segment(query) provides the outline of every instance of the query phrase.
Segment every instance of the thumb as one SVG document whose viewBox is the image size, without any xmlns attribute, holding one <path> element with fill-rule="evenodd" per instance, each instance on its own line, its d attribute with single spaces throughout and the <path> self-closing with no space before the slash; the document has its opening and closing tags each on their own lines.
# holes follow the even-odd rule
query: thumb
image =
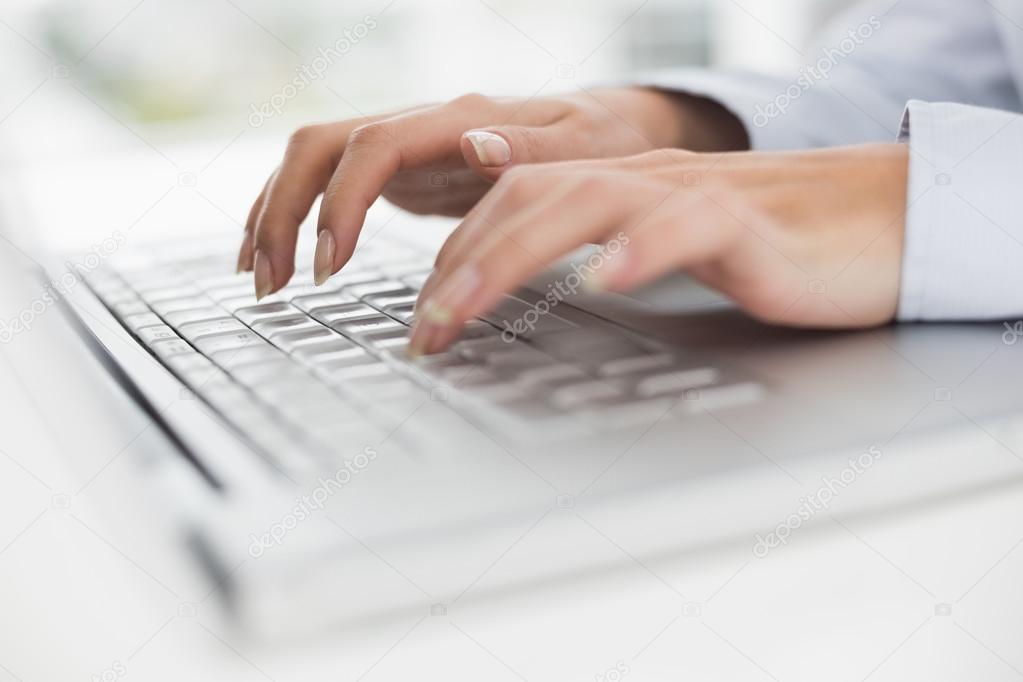
<svg viewBox="0 0 1023 682">
<path fill-rule="evenodd" d="M 463 134 L 461 140 L 461 151 L 467 165 L 479 175 L 494 182 L 509 168 L 517 164 L 562 160 L 574 157 L 569 151 L 564 149 L 565 143 L 561 135 L 556 134 L 553 127 L 497 126 L 470 130 Z"/>
</svg>

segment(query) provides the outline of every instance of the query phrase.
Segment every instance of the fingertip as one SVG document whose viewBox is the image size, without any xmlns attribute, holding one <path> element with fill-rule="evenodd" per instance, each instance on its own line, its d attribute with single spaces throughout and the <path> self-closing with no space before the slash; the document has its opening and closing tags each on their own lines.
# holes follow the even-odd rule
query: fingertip
<svg viewBox="0 0 1023 682">
<path fill-rule="evenodd" d="M 489 131 L 479 130 L 470 130 L 463 134 L 460 140 L 460 150 L 466 165 L 478 175 L 491 181 L 495 181 L 507 168 L 511 167 L 512 152 L 509 142 L 502 137 Z"/>
<path fill-rule="evenodd" d="M 243 240 L 240 246 L 236 266 L 236 274 L 252 271 L 253 266 L 254 255 L 253 248 L 253 239 L 251 231 L 247 230 L 244 234 Z"/>
</svg>

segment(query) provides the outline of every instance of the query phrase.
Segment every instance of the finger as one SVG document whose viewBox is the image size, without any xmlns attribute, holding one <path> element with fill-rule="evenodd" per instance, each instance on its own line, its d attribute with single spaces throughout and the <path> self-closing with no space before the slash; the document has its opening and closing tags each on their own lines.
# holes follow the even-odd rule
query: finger
<svg viewBox="0 0 1023 682">
<path fill-rule="evenodd" d="M 582 180 L 573 178 L 545 202 L 543 211 L 530 210 L 529 206 L 550 191 L 548 183 L 534 186 L 532 199 L 526 191 L 520 190 L 512 203 L 527 210 L 511 211 L 506 219 L 499 218 L 488 238 L 461 263 L 453 265 L 453 272 L 437 280 L 435 293 L 424 303 L 410 342 L 412 352 L 434 353 L 448 346 L 458 335 L 465 320 L 483 313 L 498 301 L 500 296 L 518 287 L 539 271 L 584 243 L 600 238 L 627 218 L 632 210 L 632 201 L 616 196 L 614 201 L 606 201 L 612 184 L 607 178 L 599 175 Z"/>
<path fill-rule="evenodd" d="M 493 202 L 489 201 L 478 204 L 468 213 L 465 220 L 448 236 L 438 253 L 435 263 L 436 270 L 440 273 L 450 272 L 454 264 L 462 262 L 467 254 L 483 239 L 485 234 L 494 229 L 493 218 L 485 214 L 479 214 L 479 210 L 493 211 L 495 206 Z M 571 176 L 590 177 L 599 172 L 618 176 L 622 168 L 626 167 L 624 158 L 598 162 L 584 161 L 532 166 L 529 170 L 530 177 L 536 182 L 547 183 L 547 189 Z M 437 278 L 433 277 L 424 285 L 420 299 L 424 301 Z M 500 194 L 503 190 L 498 186 L 493 191 Z"/>
<path fill-rule="evenodd" d="M 508 169 L 518 164 L 558 161 L 580 158 L 587 155 L 585 150 L 593 148 L 593 144 L 587 144 L 580 126 L 571 123 L 565 118 L 540 126 L 504 125 L 473 129 L 464 133 L 460 141 L 460 149 L 466 164 L 480 176 L 492 182 Z"/>
<path fill-rule="evenodd" d="M 721 258 L 737 242 L 740 235 L 737 222 L 703 196 L 673 194 L 641 219 L 625 227 L 602 247 L 601 252 L 610 256 L 610 267 L 601 267 L 588 282 L 591 288 L 599 290 L 622 291 L 636 288 L 682 268 L 698 268 Z"/>
<path fill-rule="evenodd" d="M 493 119 L 502 105 L 485 98 L 458 99 L 449 104 L 414 111 L 374 122 L 354 130 L 346 142 L 345 151 L 325 190 L 318 221 L 317 280 L 337 272 L 351 256 L 369 208 L 382 193 L 388 182 L 400 171 L 459 165 L 463 163 L 459 150 L 459 142 L 462 132 L 483 120 Z M 329 259 L 327 250 L 333 251 Z"/>
<path fill-rule="evenodd" d="M 243 240 L 240 246 L 237 262 L 236 271 L 238 273 L 251 271 L 253 266 L 254 250 L 254 232 L 257 218 L 262 209 L 269 186 L 278 172 L 275 170 L 268 179 L 253 204 L 248 214 L 244 231 Z"/>
</svg>

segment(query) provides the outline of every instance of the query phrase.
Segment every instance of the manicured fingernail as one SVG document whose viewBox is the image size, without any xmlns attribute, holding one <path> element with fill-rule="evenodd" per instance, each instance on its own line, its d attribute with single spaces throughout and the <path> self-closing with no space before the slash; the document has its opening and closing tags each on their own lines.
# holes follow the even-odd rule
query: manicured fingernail
<svg viewBox="0 0 1023 682">
<path fill-rule="evenodd" d="M 442 284 L 439 291 L 424 302 L 417 313 L 409 348 L 409 354 L 413 357 L 432 351 L 437 338 L 445 336 L 445 332 L 455 319 L 455 315 L 476 293 L 479 289 L 482 279 L 474 266 L 468 265 L 461 268 Z"/>
<path fill-rule="evenodd" d="M 336 248 L 335 241 L 331 232 L 325 229 L 319 234 L 315 251 L 314 264 L 314 283 L 318 286 L 323 284 L 333 273 Z"/>
<path fill-rule="evenodd" d="M 253 250 L 252 237 L 252 233 L 246 230 L 241 244 L 237 261 L 236 270 L 236 274 L 248 271 L 252 269 Z"/>
<path fill-rule="evenodd" d="M 430 296 L 430 293 L 435 283 L 437 272 L 435 269 L 422 284 L 419 295 L 415 303 L 413 310 L 415 314 L 419 314 L 422 310 L 423 306 Z"/>
<path fill-rule="evenodd" d="M 493 133 L 479 130 L 465 132 L 466 138 L 470 141 L 482 166 L 487 167 L 498 167 L 506 165 L 511 159 L 512 151 L 505 138 Z"/>
<path fill-rule="evenodd" d="M 424 319 L 436 325 L 442 326 L 450 324 L 456 311 L 462 307 L 477 291 L 482 280 L 476 267 L 472 265 L 466 265 L 458 269 L 441 287 L 437 294 L 430 297 L 423 306 L 422 315 Z"/>
<path fill-rule="evenodd" d="M 424 355 L 430 341 L 433 335 L 433 330 L 427 325 L 418 325 L 413 332 L 406 350 L 406 355 L 409 360 L 415 360 Z"/>
<path fill-rule="evenodd" d="M 255 293 L 257 301 L 272 292 L 274 287 L 272 264 L 267 256 L 261 250 L 256 250 L 254 260 L 255 284 Z"/>
</svg>

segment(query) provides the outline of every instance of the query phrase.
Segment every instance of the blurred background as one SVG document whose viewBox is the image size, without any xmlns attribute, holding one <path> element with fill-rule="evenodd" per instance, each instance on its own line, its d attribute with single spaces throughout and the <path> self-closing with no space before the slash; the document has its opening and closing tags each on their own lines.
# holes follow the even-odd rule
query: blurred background
<svg viewBox="0 0 1023 682">
<path fill-rule="evenodd" d="M 576 91 L 581 86 L 622 81 L 644 71 L 680 65 L 754 68 L 773 72 L 794 69 L 817 58 L 808 49 L 817 28 L 851 0 L 4 0 L 0 6 L 0 175 L 17 169 L 19 176 L 36 176 L 18 193 L 28 196 L 34 208 L 64 209 L 35 219 L 51 229 L 62 244 L 85 234 L 84 224 L 100 235 L 99 228 L 171 221 L 152 207 L 177 203 L 184 217 L 173 228 L 184 229 L 183 223 L 237 230 L 251 200 L 280 157 L 288 133 L 303 124 L 390 110 L 416 103 L 440 101 L 471 91 L 520 96 Z M 199 190 L 191 205 L 180 190 L 166 199 L 168 188 Z M 124 184 L 125 169 L 137 180 L 136 187 Z M 133 236 L 158 230 L 135 228 Z"/>
<path fill-rule="evenodd" d="M 369 0 L 285 2 L 266 0 L 5 0 L 0 11 L 0 58 L 4 74 L 0 98 L 0 131 L 17 122 L 24 131 L 40 113 L 20 110 L 41 91 L 71 87 L 78 96 L 66 98 L 66 107 L 95 108 L 130 125 L 203 122 L 208 129 L 248 122 L 250 128 L 289 129 L 310 119 L 335 118 L 446 98 L 468 91 L 522 95 L 573 89 L 573 82 L 595 83 L 658 67 L 685 65 L 719 65 L 779 69 L 800 60 L 792 46 L 804 46 L 814 28 L 849 0 L 510 0 Z M 254 107 L 273 101 L 273 116 L 251 116 Z"/>
</svg>

